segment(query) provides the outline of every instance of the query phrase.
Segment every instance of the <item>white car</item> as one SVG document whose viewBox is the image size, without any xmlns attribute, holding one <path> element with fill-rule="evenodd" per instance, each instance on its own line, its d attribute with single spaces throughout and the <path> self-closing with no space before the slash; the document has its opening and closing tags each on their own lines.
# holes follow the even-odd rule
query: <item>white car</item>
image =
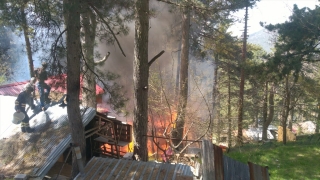
<svg viewBox="0 0 320 180">
<path fill-rule="evenodd" d="M 262 127 L 260 126 L 257 128 L 252 127 L 247 130 L 246 133 L 249 139 L 250 138 L 251 138 L 255 140 L 262 140 Z M 277 137 L 277 128 L 275 126 L 271 125 L 270 124 L 267 130 L 267 138 L 270 139 L 276 139 Z"/>
</svg>

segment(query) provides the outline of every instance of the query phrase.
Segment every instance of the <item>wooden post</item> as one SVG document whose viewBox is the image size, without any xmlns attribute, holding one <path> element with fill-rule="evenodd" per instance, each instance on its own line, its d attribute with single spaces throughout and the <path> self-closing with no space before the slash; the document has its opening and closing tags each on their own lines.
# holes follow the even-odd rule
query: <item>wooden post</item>
<svg viewBox="0 0 320 180">
<path fill-rule="evenodd" d="M 213 144 L 207 140 L 203 140 L 202 143 L 202 168 L 203 180 L 213 180 L 217 179 L 215 177 L 214 156 L 214 152 Z"/>
<path fill-rule="evenodd" d="M 215 170 L 215 178 L 218 180 L 223 180 L 224 178 L 224 171 L 223 152 L 221 147 L 214 145 L 213 144 L 214 148 L 214 157 L 213 161 L 215 168 L 214 166 Z M 211 141 L 208 142 L 211 143 Z"/>
<path fill-rule="evenodd" d="M 249 169 L 250 175 L 250 180 L 269 180 L 269 178 L 268 167 L 266 166 L 267 167 L 262 167 L 251 162 L 248 162 Z"/>
</svg>

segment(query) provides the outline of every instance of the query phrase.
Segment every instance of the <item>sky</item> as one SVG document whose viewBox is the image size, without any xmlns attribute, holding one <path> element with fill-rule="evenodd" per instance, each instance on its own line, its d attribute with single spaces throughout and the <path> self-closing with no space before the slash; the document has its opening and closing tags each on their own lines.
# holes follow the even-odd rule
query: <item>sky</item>
<svg viewBox="0 0 320 180">
<path fill-rule="evenodd" d="M 260 26 L 259 22 L 266 22 L 266 24 L 271 24 L 282 23 L 286 21 L 292 13 L 293 5 L 296 4 L 298 5 L 298 8 L 309 7 L 310 9 L 314 9 L 316 5 L 320 4 L 317 0 L 261 0 L 251 9 L 249 8 L 248 34 L 251 34 L 263 29 L 264 28 Z M 239 23 L 237 23 L 230 29 L 234 35 L 240 36 L 243 31 L 244 27 L 244 20 Z M 243 10 L 234 14 L 234 16 L 240 19 L 245 19 L 244 18 L 245 11 Z"/>
</svg>

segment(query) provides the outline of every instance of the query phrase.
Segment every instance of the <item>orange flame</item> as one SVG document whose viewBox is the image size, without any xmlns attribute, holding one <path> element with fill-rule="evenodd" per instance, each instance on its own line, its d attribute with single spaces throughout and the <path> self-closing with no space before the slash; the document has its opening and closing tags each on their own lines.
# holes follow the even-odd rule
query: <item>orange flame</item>
<svg viewBox="0 0 320 180">
<path fill-rule="evenodd" d="M 177 116 L 177 112 L 173 112 L 173 113 L 155 118 L 156 117 L 149 117 L 149 133 L 148 131 L 149 136 L 152 135 L 152 129 L 154 130 L 153 135 L 155 136 L 154 139 L 152 137 L 148 137 L 147 140 L 148 156 L 155 156 L 159 161 L 162 157 L 164 153 L 163 151 L 168 149 L 169 148 L 169 144 L 166 139 L 160 137 L 164 137 L 163 134 L 167 127 L 168 131 L 172 131 L 170 130 L 175 127 L 175 121 Z M 119 147 L 120 153 L 121 157 L 122 156 L 127 152 L 133 152 L 134 147 L 134 143 L 130 142 L 127 146 L 121 147 Z M 101 146 L 101 149 L 105 149 L 109 151 L 110 152 L 112 147 L 111 145 L 105 144 Z M 115 150 L 114 148 L 114 152 L 116 152 Z M 131 124 L 133 123 L 128 123 Z"/>
<path fill-rule="evenodd" d="M 176 111 L 172 113 L 168 115 L 164 115 L 156 118 L 154 117 L 149 117 L 149 134 L 152 135 L 152 130 L 154 131 L 153 134 L 156 138 L 149 137 L 147 141 L 148 151 L 148 156 L 156 155 L 155 156 L 156 158 L 160 158 L 163 153 L 164 153 L 163 150 L 167 150 L 169 148 L 169 144 L 166 139 L 159 137 L 164 137 L 163 134 L 167 127 L 167 131 L 170 130 L 175 127 L 175 122 L 177 115 Z"/>
</svg>

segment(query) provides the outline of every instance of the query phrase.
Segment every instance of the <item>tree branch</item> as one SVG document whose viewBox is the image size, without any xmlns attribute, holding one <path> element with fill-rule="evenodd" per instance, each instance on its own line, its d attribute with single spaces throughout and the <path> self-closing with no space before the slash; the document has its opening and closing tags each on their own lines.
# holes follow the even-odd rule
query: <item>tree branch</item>
<svg viewBox="0 0 320 180">
<path fill-rule="evenodd" d="M 60 33 L 56 39 L 53 44 L 52 51 L 52 53 L 55 54 L 55 53 L 57 45 L 59 40 L 62 36 L 67 30 L 66 28 L 65 30 L 64 30 Z M 53 59 L 54 57 L 54 61 L 56 59 L 55 55 L 54 55 Z"/>
<path fill-rule="evenodd" d="M 111 28 L 108 24 L 104 19 L 102 15 L 97 8 L 90 3 L 88 3 L 91 8 L 96 12 L 99 18 L 103 21 L 110 31 L 112 35 L 115 39 L 123 55 L 126 57 L 126 56 L 117 38 Z"/>
<path fill-rule="evenodd" d="M 179 7 L 184 7 L 182 8 L 190 7 L 196 10 L 209 11 L 213 13 L 216 13 L 220 11 L 226 10 L 230 10 L 235 7 L 233 6 L 235 5 L 227 5 L 223 8 L 217 8 L 215 7 L 223 6 L 223 4 L 222 3 L 216 4 L 210 8 L 202 7 L 199 6 L 192 2 L 187 3 L 189 4 L 178 3 L 172 2 L 168 0 L 156 0 L 158 1 L 173 5 Z"/>
<path fill-rule="evenodd" d="M 108 54 L 102 59 L 98 61 L 95 61 L 94 64 L 96 65 L 100 65 L 104 63 L 108 58 L 110 54 L 110 52 L 108 52 Z"/>
<path fill-rule="evenodd" d="M 148 66 L 150 67 L 153 62 L 162 55 L 165 51 L 163 50 L 159 53 L 148 62 Z"/>
</svg>

